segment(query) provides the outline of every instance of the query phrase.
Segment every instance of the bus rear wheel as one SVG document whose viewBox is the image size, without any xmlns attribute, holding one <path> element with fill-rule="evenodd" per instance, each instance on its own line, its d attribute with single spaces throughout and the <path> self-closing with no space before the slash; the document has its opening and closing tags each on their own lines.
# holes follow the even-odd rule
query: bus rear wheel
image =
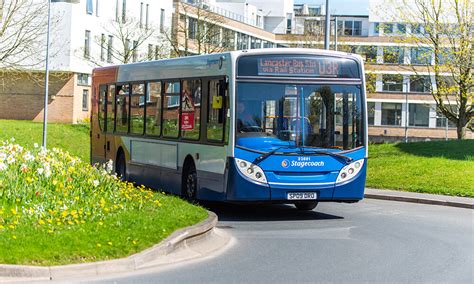
<svg viewBox="0 0 474 284">
<path fill-rule="evenodd" d="M 185 199 L 190 202 L 192 202 L 196 200 L 197 187 L 197 175 L 195 167 L 192 164 L 187 167 L 186 168 L 184 172 L 183 179 L 182 194 Z"/>
<path fill-rule="evenodd" d="M 302 202 L 297 202 L 294 204 L 297 209 L 303 211 L 308 211 L 312 210 L 317 206 L 318 202 L 316 201 L 300 201 Z"/>
</svg>

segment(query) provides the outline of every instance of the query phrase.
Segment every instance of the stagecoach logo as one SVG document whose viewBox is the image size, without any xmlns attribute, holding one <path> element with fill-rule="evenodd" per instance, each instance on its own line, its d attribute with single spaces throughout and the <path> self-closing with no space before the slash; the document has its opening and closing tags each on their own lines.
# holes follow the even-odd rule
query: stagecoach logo
<svg viewBox="0 0 474 284">
<path fill-rule="evenodd" d="M 284 159 L 281 163 L 282 168 L 297 167 L 301 168 L 308 167 L 322 167 L 324 166 L 324 162 L 322 161 L 311 161 L 311 158 L 309 157 L 298 157 L 298 159 L 290 162 L 288 159 Z"/>
</svg>

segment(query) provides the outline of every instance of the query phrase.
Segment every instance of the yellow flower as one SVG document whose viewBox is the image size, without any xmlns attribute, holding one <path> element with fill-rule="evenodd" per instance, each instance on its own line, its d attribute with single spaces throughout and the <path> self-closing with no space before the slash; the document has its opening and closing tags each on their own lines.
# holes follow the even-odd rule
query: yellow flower
<svg viewBox="0 0 474 284">
<path fill-rule="evenodd" d="M 46 223 L 44 221 L 40 219 L 38 222 L 39 225 L 43 225 Z"/>
<path fill-rule="evenodd" d="M 47 221 L 47 222 L 51 224 L 53 222 L 52 218 L 48 218 Z"/>
<path fill-rule="evenodd" d="M 12 207 L 11 212 L 13 215 L 17 215 L 17 211 L 14 207 L 13 209 Z"/>
<path fill-rule="evenodd" d="M 12 225 L 7 226 L 11 229 L 12 229 L 16 228 Z"/>
<path fill-rule="evenodd" d="M 17 238 L 15 235 L 11 237 L 14 239 L 15 241 Z"/>
<path fill-rule="evenodd" d="M 0 224 L 0 230 L 5 228 L 4 227 L 4 226 Z"/>
<path fill-rule="evenodd" d="M 97 243 L 97 247 L 101 247 L 102 245 L 99 243 Z"/>
<path fill-rule="evenodd" d="M 102 223 L 104 222 L 100 221 L 97 223 L 101 226 L 104 224 Z"/>
<path fill-rule="evenodd" d="M 108 245 L 112 246 L 113 244 L 113 243 L 109 241 L 108 244 Z"/>
</svg>

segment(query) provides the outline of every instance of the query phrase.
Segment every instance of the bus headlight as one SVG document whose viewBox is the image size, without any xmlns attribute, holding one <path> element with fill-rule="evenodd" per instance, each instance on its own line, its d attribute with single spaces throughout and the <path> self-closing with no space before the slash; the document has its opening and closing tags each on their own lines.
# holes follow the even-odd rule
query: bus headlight
<svg viewBox="0 0 474 284">
<path fill-rule="evenodd" d="M 237 167 L 241 174 L 253 181 L 260 183 L 267 183 L 266 177 L 263 171 L 259 166 L 255 165 L 252 163 L 245 160 L 235 158 L 235 160 Z"/>
<path fill-rule="evenodd" d="M 364 163 L 364 159 L 360 159 L 351 163 L 350 164 L 343 167 L 340 172 L 337 178 L 336 183 L 340 183 L 345 182 L 353 178 L 359 173 L 362 168 Z"/>
</svg>

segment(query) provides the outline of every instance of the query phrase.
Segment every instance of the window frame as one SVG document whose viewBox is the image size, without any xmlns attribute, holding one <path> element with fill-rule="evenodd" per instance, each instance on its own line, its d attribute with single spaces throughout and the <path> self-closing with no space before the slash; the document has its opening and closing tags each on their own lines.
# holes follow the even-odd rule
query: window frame
<svg viewBox="0 0 474 284">
<path fill-rule="evenodd" d="M 230 117 L 227 117 L 229 109 L 230 99 L 228 76 L 224 75 L 216 76 L 193 77 L 181 78 L 176 78 L 119 82 L 110 82 L 106 84 L 101 84 L 101 86 L 106 86 L 105 108 L 105 117 L 104 121 L 105 128 L 102 132 L 123 136 L 138 137 L 164 141 L 172 141 L 195 144 L 218 146 L 223 146 L 229 144 L 229 129 L 227 129 L 230 122 Z M 201 88 L 200 128 L 199 133 L 199 139 L 196 140 L 182 137 L 181 133 L 182 105 L 181 107 L 182 93 L 182 81 L 186 80 L 194 81 L 199 80 Z M 207 108 L 209 103 L 209 83 L 213 80 L 223 81 L 225 85 L 225 92 L 223 98 L 223 133 L 221 140 L 208 140 L 207 135 L 207 122 L 208 112 Z M 180 87 L 178 111 L 179 116 L 178 121 L 178 137 L 163 136 L 164 128 L 163 120 L 164 115 L 165 89 L 165 82 L 178 82 Z M 131 98 L 132 84 L 144 84 L 145 92 L 144 97 L 145 101 L 144 112 L 144 131 L 140 134 L 130 132 L 131 108 Z M 160 83 L 161 87 L 160 96 L 161 94 L 160 109 L 160 131 L 159 135 L 155 135 L 147 133 L 147 129 L 148 107 L 146 103 L 147 99 L 147 94 L 150 83 Z M 126 84 L 129 89 L 128 99 L 127 126 L 127 132 L 119 131 L 116 130 L 117 120 L 117 99 L 119 86 L 125 86 Z M 111 86 L 114 86 L 113 101 L 113 117 L 111 122 L 107 119 L 108 112 L 108 96 Z M 108 126 L 113 122 L 113 128 L 111 131 Z"/>
</svg>

